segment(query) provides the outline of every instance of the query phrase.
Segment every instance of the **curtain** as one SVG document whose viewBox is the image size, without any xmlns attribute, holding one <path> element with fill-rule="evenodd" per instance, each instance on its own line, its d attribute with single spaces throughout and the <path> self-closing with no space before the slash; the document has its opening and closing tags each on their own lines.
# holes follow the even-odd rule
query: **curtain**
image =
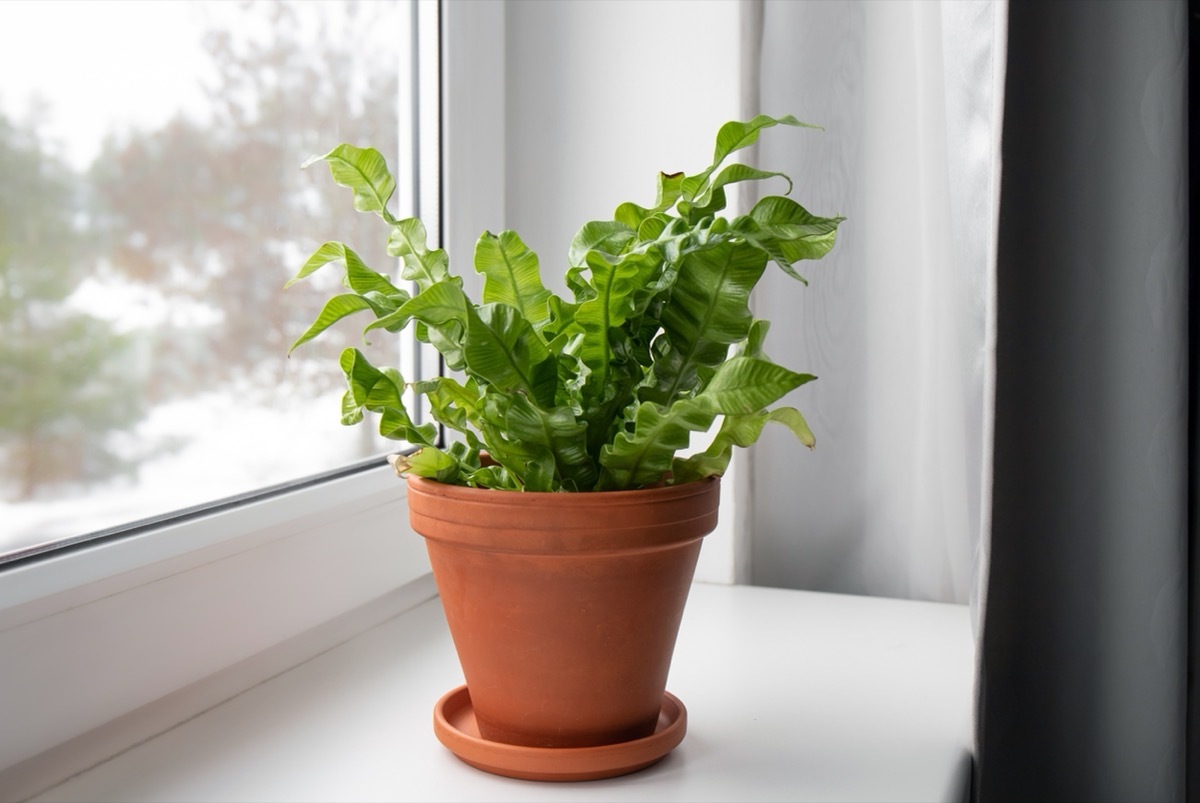
<svg viewBox="0 0 1200 803">
<path fill-rule="evenodd" d="M 795 177 L 798 197 L 818 213 L 847 215 L 833 254 L 808 266 L 812 285 L 796 294 L 782 277 L 771 276 L 754 302 L 787 362 L 821 377 L 788 400 L 805 411 L 819 438 L 816 453 L 797 457 L 785 442 L 762 441 L 752 452 L 752 580 L 767 585 L 973 603 L 979 648 L 973 793 L 979 801 L 1178 800 L 1187 794 L 1187 712 L 1200 727 L 1200 706 L 1188 694 L 1188 673 L 1200 668 L 1200 617 L 1193 617 L 1189 663 L 1189 562 L 1200 568 L 1200 553 L 1189 546 L 1189 415 L 1196 419 L 1188 313 L 1189 168 L 1187 146 L 1188 5 L 1181 0 L 1107 0 L 1103 2 L 766 2 L 746 16 L 761 57 L 753 101 L 766 114 L 792 113 L 827 129 L 800 139 L 763 136 L 755 161 Z M 1192 799 L 1200 799 L 1199 767 L 1190 776 Z"/>
<path fill-rule="evenodd" d="M 1154 801 L 1184 798 L 1188 525 L 1188 170 L 1186 136 L 1187 9 L 1183 2 L 1012 3 L 1010 5 L 999 235 L 994 474 L 990 560 L 984 610 L 976 742 L 976 796 L 982 802 L 1023 800 Z"/>
<path fill-rule="evenodd" d="M 820 262 L 799 264 L 812 283 L 804 289 L 779 272 L 768 272 L 755 299 L 756 314 L 773 322 L 767 346 L 777 360 L 820 377 L 786 400 L 804 412 L 818 439 L 815 452 L 799 454 L 783 434 L 760 441 L 751 454 L 752 520 L 750 579 L 756 584 L 965 603 L 970 596 L 988 510 L 996 201 L 1005 6 L 1004 2 L 928 2 L 924 0 L 768 1 L 761 5 L 756 107 L 769 115 L 792 113 L 826 131 L 762 135 L 755 163 L 795 178 L 795 197 L 817 214 L 845 214 L 836 248 Z"/>
</svg>

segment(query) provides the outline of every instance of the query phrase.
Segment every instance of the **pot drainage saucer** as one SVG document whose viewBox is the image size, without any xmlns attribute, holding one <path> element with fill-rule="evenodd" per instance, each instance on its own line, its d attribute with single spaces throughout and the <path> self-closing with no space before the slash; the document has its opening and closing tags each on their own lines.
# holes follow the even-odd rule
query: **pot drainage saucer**
<svg viewBox="0 0 1200 803">
<path fill-rule="evenodd" d="M 485 740 L 480 736 L 467 687 L 463 685 L 448 692 L 437 703 L 434 710 L 434 730 L 440 742 L 467 764 L 491 773 L 521 779 L 547 781 L 577 781 L 601 779 L 631 773 L 649 766 L 663 758 L 681 742 L 686 732 L 686 708 L 673 694 L 665 693 L 656 731 L 649 736 L 631 741 L 590 747 L 546 748 L 523 746 Z"/>
</svg>

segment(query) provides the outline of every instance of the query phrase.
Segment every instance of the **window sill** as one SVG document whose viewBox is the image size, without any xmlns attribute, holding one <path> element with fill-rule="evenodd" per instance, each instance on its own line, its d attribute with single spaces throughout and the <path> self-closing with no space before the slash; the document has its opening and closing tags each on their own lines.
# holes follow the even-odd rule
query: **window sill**
<svg viewBox="0 0 1200 803">
<path fill-rule="evenodd" d="M 577 800 L 964 800 L 970 773 L 970 732 L 974 657 L 968 610 L 962 606 L 751 587 L 695 584 L 677 644 L 669 688 L 689 707 L 689 732 L 681 745 L 657 766 L 622 778 L 563 786 L 510 780 L 480 772 L 458 761 L 436 741 L 431 728 L 432 704 L 462 678 L 438 600 L 428 600 L 45 792 L 34 800 L 358 800 L 557 800 L 567 793 Z"/>
<path fill-rule="evenodd" d="M 45 755 L 137 711 L 155 708 L 157 702 L 295 639 L 312 643 L 312 634 L 327 623 L 358 615 L 372 601 L 395 596 L 430 571 L 422 539 L 408 531 L 405 485 L 385 466 L 130 537 L 4 570 L 0 590 L 0 722 L 14 724 L 0 729 L 0 800 L 29 795 L 180 720 L 175 718 L 128 741 L 109 739 L 66 762 L 55 760 L 50 774 L 35 770 Z M 269 662 L 269 674 L 244 674 L 241 690 L 299 662 L 307 654 L 285 664 Z M 227 693 L 185 713 L 189 717 L 226 698 Z"/>
</svg>

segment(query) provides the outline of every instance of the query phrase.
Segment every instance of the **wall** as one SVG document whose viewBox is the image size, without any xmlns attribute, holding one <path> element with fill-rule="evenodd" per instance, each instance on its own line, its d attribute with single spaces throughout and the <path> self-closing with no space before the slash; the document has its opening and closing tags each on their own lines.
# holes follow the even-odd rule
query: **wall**
<svg viewBox="0 0 1200 803">
<path fill-rule="evenodd" d="M 551 276 L 562 272 L 571 238 L 585 221 L 610 218 L 616 206 L 626 200 L 648 206 L 654 199 L 658 171 L 698 172 L 710 163 L 718 126 L 739 116 L 739 9 L 736 0 L 572 0 L 568 2 L 517 0 L 508 4 L 507 18 L 506 222 L 542 257 L 543 269 Z"/>
</svg>

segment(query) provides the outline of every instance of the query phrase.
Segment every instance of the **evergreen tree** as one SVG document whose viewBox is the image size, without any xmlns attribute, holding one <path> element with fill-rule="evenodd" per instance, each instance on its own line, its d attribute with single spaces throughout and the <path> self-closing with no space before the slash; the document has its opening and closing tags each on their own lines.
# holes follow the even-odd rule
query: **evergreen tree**
<svg viewBox="0 0 1200 803">
<path fill-rule="evenodd" d="M 97 479 L 127 467 L 111 445 L 110 435 L 135 423 L 142 415 L 136 376 L 128 364 L 128 339 L 115 335 L 109 322 L 72 308 L 66 302 L 85 275 L 85 241 L 79 229 L 78 176 L 43 147 L 34 124 L 20 126 L 0 114 L 0 473 L 8 492 L 4 495 L 27 500 L 46 484 Z"/>
</svg>

